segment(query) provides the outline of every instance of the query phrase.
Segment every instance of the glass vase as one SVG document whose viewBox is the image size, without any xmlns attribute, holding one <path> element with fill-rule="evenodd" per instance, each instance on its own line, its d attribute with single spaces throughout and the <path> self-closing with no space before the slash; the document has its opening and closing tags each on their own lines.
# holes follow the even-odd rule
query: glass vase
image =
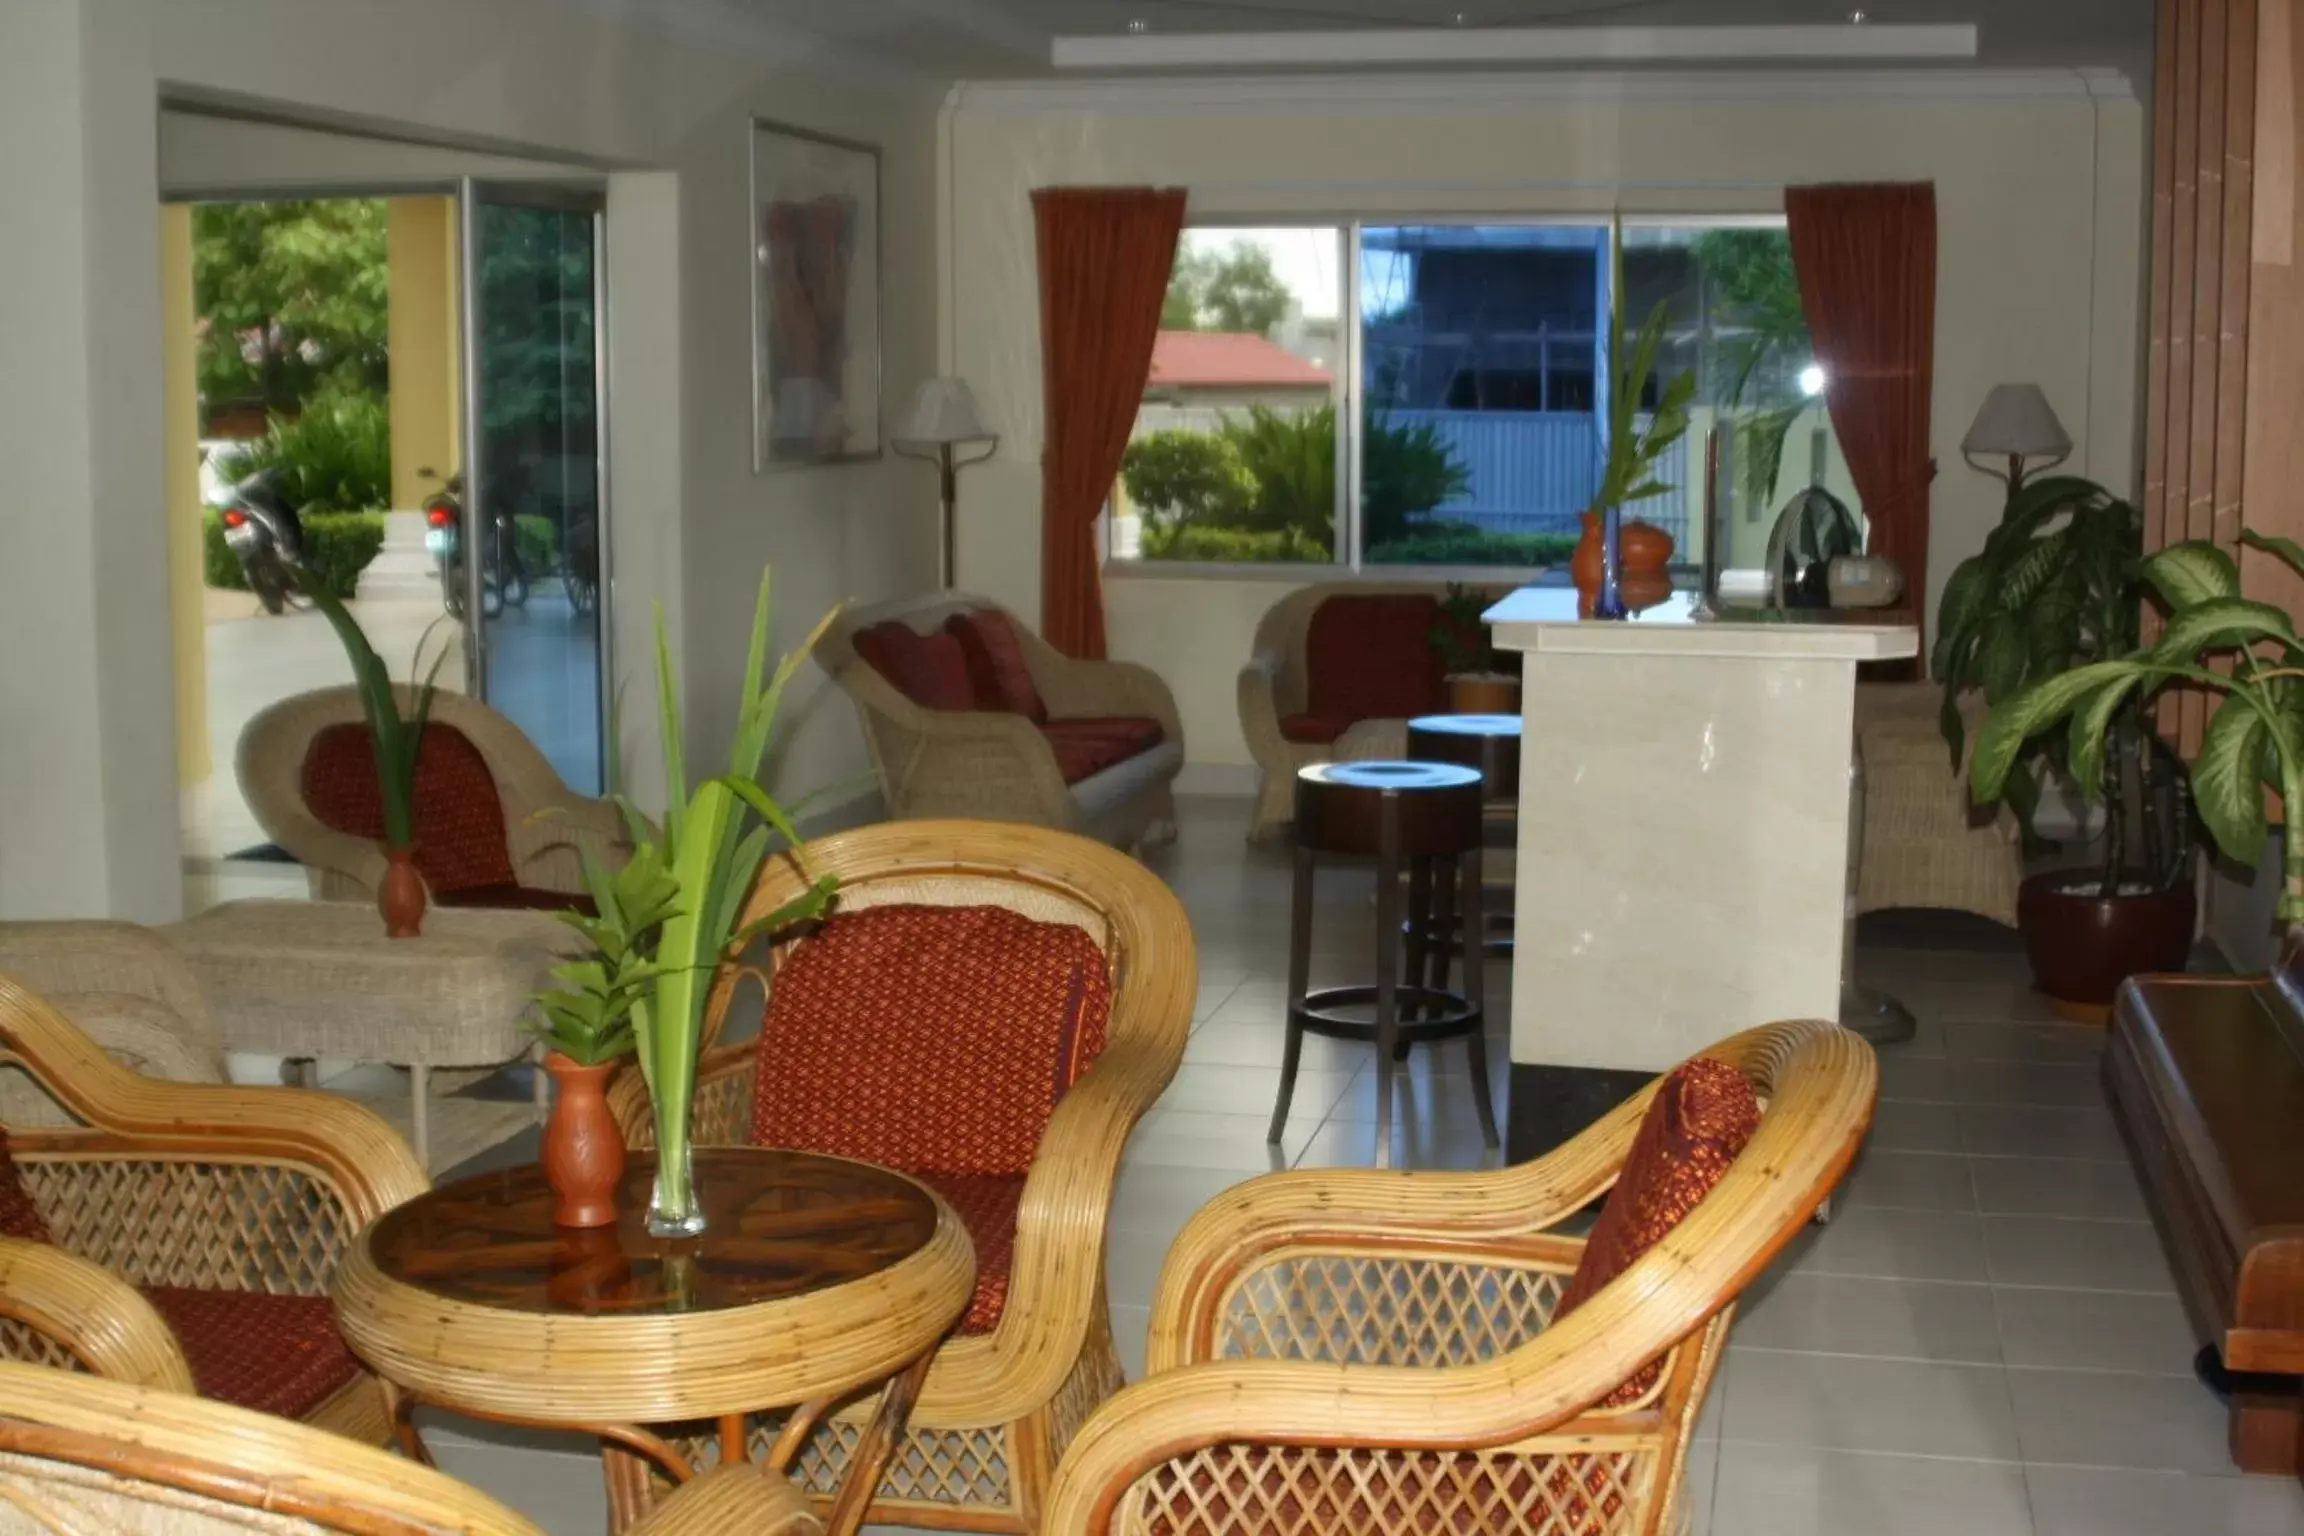
<svg viewBox="0 0 2304 1536">
<path fill-rule="evenodd" d="M 666 1114 L 660 1100 L 657 1118 L 657 1169 L 647 1217 L 647 1229 L 652 1236 L 665 1239 L 692 1238 L 704 1232 L 707 1220 L 695 1185 L 693 1148 L 685 1106 L 676 1114 Z"/>
<path fill-rule="evenodd" d="M 1603 620 L 1623 620 L 1629 616 L 1622 593 L 1622 513 L 1620 507 L 1610 506 L 1603 512 L 1601 535 L 1601 574 L 1599 586 L 1592 607 L 1592 617 Z"/>
</svg>

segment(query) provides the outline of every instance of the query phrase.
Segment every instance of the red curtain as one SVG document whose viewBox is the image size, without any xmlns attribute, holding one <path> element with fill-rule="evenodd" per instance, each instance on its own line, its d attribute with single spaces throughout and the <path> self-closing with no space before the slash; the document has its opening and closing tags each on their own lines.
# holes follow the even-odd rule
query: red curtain
<svg viewBox="0 0 2304 1536">
<path fill-rule="evenodd" d="M 1929 450 L 1938 239 L 1934 186 L 1922 183 L 1818 186 L 1787 189 L 1786 206 L 1791 250 L 1817 361 L 1826 372 L 1828 412 L 1871 529 L 1870 550 L 1900 563 L 1924 626 L 1930 522 L 1930 485 L 1937 470 Z"/>
<path fill-rule="evenodd" d="M 1040 280 L 1044 388 L 1042 632 L 1051 645 L 1071 656 L 1101 659 L 1107 652 L 1097 551 L 1096 519 L 1115 481 L 1142 397 L 1185 211 L 1185 193 L 1176 189 L 1060 188 L 1033 192 Z"/>
</svg>

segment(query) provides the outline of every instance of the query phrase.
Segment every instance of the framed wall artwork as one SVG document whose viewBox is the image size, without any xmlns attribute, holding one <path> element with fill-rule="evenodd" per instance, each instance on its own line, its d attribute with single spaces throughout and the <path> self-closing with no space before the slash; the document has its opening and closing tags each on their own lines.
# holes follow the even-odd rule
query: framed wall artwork
<svg viewBox="0 0 2304 1536">
<path fill-rule="evenodd" d="M 882 453 L 880 311 L 879 153 L 877 148 L 757 119 L 751 125 L 750 196 L 753 278 L 754 472 L 872 459 Z"/>
</svg>

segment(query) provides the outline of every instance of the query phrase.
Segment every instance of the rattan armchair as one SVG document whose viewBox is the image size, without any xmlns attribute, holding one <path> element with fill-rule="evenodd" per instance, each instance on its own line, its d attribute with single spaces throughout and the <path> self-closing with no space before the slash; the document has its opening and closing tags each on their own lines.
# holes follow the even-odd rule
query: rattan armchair
<svg viewBox="0 0 2304 1536">
<path fill-rule="evenodd" d="M 304 769 L 316 738 L 331 726 L 366 724 L 357 690 L 346 685 L 292 696 L 261 710 L 244 728 L 236 750 L 236 771 L 243 796 L 267 837 L 305 866 L 315 900 L 372 900 L 387 865 L 377 841 L 338 830 L 322 821 L 306 803 Z M 441 689 L 434 696 L 428 723 L 461 734 L 483 759 L 501 805 L 512 881 L 529 891 L 580 894 L 585 888 L 576 844 L 588 836 L 613 858 L 630 849 L 628 833 L 613 803 L 577 794 L 516 724 L 478 700 Z M 403 711 L 411 707 L 406 685 L 398 685 Z"/>
<path fill-rule="evenodd" d="M 170 940 L 152 929 L 121 922 L 68 920 L 0 923 L 0 969 L 36 993 L 122 1065 L 144 1076 L 182 1082 L 223 1084 L 227 1076 L 224 1049 L 195 979 Z M 62 1123 L 67 1119 L 53 1098 L 17 1070 L 0 1068 L 0 1124 L 17 1127 Z"/>
<path fill-rule="evenodd" d="M 1496 1173 L 1443 1174 L 1324 1171 L 1272 1175 L 1219 1195 L 1178 1236 L 1162 1275 L 1151 1320 L 1147 1379 L 1110 1399 L 1072 1441 L 1049 1496 L 1046 1531 L 1185 1536 L 1308 1536 L 1333 1531 L 1508 1530 L 1550 1536 L 1665 1536 L 1680 1529 L 1682 1469 L 1703 1397 L 1720 1360 L 1738 1294 L 1808 1219 L 1845 1171 L 1870 1122 L 1877 1082 L 1870 1047 L 1834 1024 L 1781 1024 L 1740 1035 L 1707 1052 L 1744 1070 L 1766 1107 L 1759 1129 L 1721 1183 L 1661 1242 L 1557 1324 L 1551 1313 L 1583 1247 L 1562 1225 L 1613 1184 L 1655 1089 L 1651 1087 L 1550 1156 Z M 1655 1383 L 1625 1406 L 1599 1406 L 1657 1359 Z"/>
<path fill-rule="evenodd" d="M 997 606 L 982 597 L 946 592 L 840 613 L 816 646 L 813 659 L 856 705 L 888 815 L 894 819 L 970 817 L 1026 823 L 1081 833 L 1123 848 L 1174 833 L 1173 783 L 1184 762 L 1184 733 L 1173 693 L 1157 674 L 1137 664 L 1067 658 L 1018 621 L 1013 625 L 1035 685 L 1052 718 L 1135 717 L 1159 722 L 1162 743 L 1128 764 L 1068 786 L 1049 742 L 1027 717 L 979 710 L 933 710 L 911 701 L 858 653 L 855 637 L 878 624 L 896 620 L 922 633 L 934 632 L 957 613 Z"/>
<path fill-rule="evenodd" d="M 159 1386 L 137 1387 L 21 1365 L 0 1364 L 0 1530 L 72 1533 L 133 1532 L 151 1536 L 225 1536 L 229 1533 L 354 1533 L 358 1536 L 545 1536 L 540 1527 L 472 1487 L 426 1466 L 293 1423 L 205 1401 Z M 823 1527 L 787 1483 L 753 1466 L 720 1469 L 679 1490 L 633 1529 L 629 1536 L 812 1536 Z"/>
<path fill-rule="evenodd" d="M 4 1124 L 13 1161 L 45 1218 L 55 1247 L 13 1241 L 0 1248 L 0 1357 L 56 1364 L 168 1386 L 189 1386 L 190 1370 L 176 1341 L 136 1286 L 325 1296 L 345 1247 L 368 1222 L 428 1187 L 425 1175 L 404 1142 L 373 1111 L 335 1096 L 294 1090 L 169 1082 L 132 1073 L 16 979 L 0 974 L 0 1069 L 16 1068 L 60 1111 L 49 1124 Z M 312 1410 L 306 1422 L 380 1443 L 390 1431 L 378 1384 L 364 1372 Z"/>
<path fill-rule="evenodd" d="M 968 1530 L 1035 1532 L 1048 1478 L 1077 1425 L 1123 1381 L 1108 1322 L 1103 1245 L 1122 1146 L 1176 1071 L 1189 1030 L 1197 977 L 1195 943 L 1182 905 L 1160 880 L 1130 858 L 1086 838 L 1015 825 L 956 821 L 887 823 L 822 839 L 806 850 L 813 870 L 840 877 L 842 911 L 892 904 L 995 905 L 1085 930 L 1106 955 L 1113 992 L 1105 1049 L 1055 1106 L 1024 1181 L 1005 1305 L 992 1332 L 949 1338 L 939 1351 L 869 1518 L 896 1523 Z M 701 1064 L 695 1114 L 699 1143 L 748 1141 L 758 1042 L 709 1046 Z M 835 1418 L 803 1451 L 794 1476 L 815 1496 L 836 1489 L 862 1420 Z M 739 993 L 755 1011 L 757 971 L 729 968 L 721 976 L 709 1006 L 712 1038 L 726 1034 Z M 746 920 L 774 911 L 801 889 L 795 869 L 779 860 L 764 873 L 749 901 Z M 629 1141 L 644 1145 L 652 1134 L 639 1074 L 627 1073 L 612 1095 Z M 778 947 L 771 970 L 808 939 Z"/>
</svg>

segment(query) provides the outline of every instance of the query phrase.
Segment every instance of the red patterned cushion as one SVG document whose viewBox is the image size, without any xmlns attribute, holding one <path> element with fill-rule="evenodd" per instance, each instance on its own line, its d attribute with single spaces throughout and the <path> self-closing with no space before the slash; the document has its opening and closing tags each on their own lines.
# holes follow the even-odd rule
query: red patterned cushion
<svg viewBox="0 0 2304 1536">
<path fill-rule="evenodd" d="M 902 622 L 890 620 L 857 633 L 853 642 L 860 656 L 910 700 L 925 708 L 947 711 L 965 711 L 977 708 L 977 695 L 960 642 L 948 634 L 921 635 Z"/>
<path fill-rule="evenodd" d="M 1441 615 L 1438 601 L 1429 595 L 1376 593 L 1331 595 L 1313 612 L 1307 639 L 1307 714 L 1352 722 L 1368 719 L 1408 718 L 1442 709 L 1445 701 L 1444 666 L 1428 635 Z"/>
<path fill-rule="evenodd" d="M 1555 1322 L 1594 1295 L 1672 1231 L 1723 1178 L 1760 1124 L 1758 1101 L 1744 1073 L 1728 1063 L 1701 1057 L 1683 1063 L 1664 1079 L 1638 1131 L 1618 1180 L 1588 1237 L 1583 1257 L 1555 1310 Z M 1652 1361 L 1603 1402 L 1614 1405 L 1635 1401 L 1653 1385 L 1659 1365 Z"/>
<path fill-rule="evenodd" d="M 1157 719 L 1127 717 L 1086 717 L 1047 721 L 1039 727 L 1053 749 L 1065 782 L 1072 785 L 1160 745 L 1165 733 Z"/>
<path fill-rule="evenodd" d="M 1356 722 L 1348 719 L 1307 714 L 1283 716 L 1279 724 L 1284 739 L 1293 742 L 1324 745 L 1334 743 Z"/>
<path fill-rule="evenodd" d="M 757 1143 L 835 1153 L 923 1173 L 1019 1175 L 1026 1173 L 1056 1101 L 1103 1049 L 1111 990 L 1104 957 L 1089 935 L 1070 925 L 1034 921 L 1003 908 L 894 905 L 834 915 L 778 969 L 760 1039 L 753 1130 Z"/>
<path fill-rule="evenodd" d="M 921 1172 L 918 1177 L 951 1205 L 968 1231 L 975 1253 L 977 1278 L 971 1302 L 956 1331 L 963 1336 L 989 1333 L 995 1329 L 1006 1304 L 1013 1265 L 1018 1215 L 1025 1179 L 1020 1175 L 966 1175 Z"/>
<path fill-rule="evenodd" d="M 1048 711 L 1031 676 L 1022 645 L 1007 614 L 998 610 L 978 610 L 952 615 L 945 629 L 961 645 L 979 709 L 1024 715 L 1038 724 L 1048 720 Z"/>
<path fill-rule="evenodd" d="M 353 1380 L 360 1368 L 336 1329 L 334 1305 L 326 1298 L 152 1286 L 142 1291 L 181 1342 L 198 1391 L 203 1397 L 284 1418 L 300 1419 Z"/>
<path fill-rule="evenodd" d="M 414 863 L 436 898 L 467 888 L 515 883 L 501 798 L 483 755 L 463 732 L 436 722 L 427 725 L 419 753 L 414 786 Z M 329 725 L 314 736 L 302 765 L 301 791 L 306 806 L 319 821 L 336 831 L 381 843 L 386 828 L 369 731 L 365 723 Z"/>
<path fill-rule="evenodd" d="M 5 1127 L 0 1125 L 0 1236 L 45 1243 L 52 1241 L 46 1221 L 30 1191 L 25 1185 L 11 1152 Z"/>
</svg>

